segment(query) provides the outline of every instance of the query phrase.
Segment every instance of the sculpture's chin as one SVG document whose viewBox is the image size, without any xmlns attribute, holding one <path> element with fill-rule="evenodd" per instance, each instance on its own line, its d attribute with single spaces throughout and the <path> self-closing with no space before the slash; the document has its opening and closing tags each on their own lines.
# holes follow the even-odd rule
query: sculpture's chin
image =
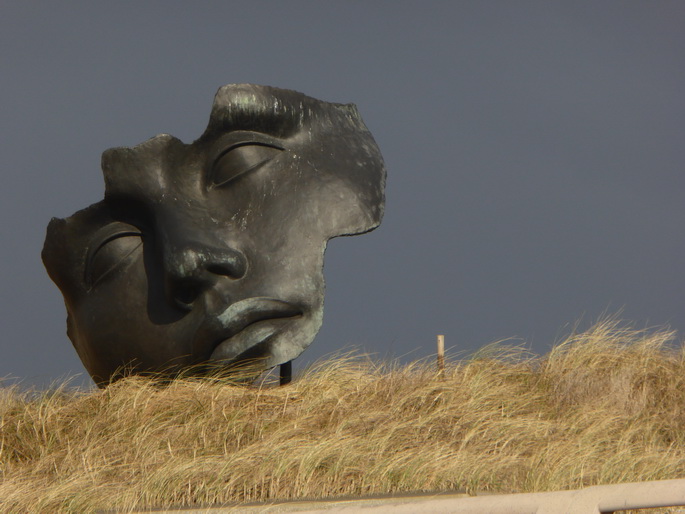
<svg viewBox="0 0 685 514">
<path fill-rule="evenodd" d="M 293 360 L 301 355 L 309 346 L 314 340 L 322 325 L 323 313 L 323 307 L 320 306 L 307 312 L 299 319 L 294 320 L 285 330 L 269 340 L 267 344 L 269 348 L 268 352 L 269 356 L 265 364 L 267 368 L 276 366 L 287 362 Z"/>
</svg>

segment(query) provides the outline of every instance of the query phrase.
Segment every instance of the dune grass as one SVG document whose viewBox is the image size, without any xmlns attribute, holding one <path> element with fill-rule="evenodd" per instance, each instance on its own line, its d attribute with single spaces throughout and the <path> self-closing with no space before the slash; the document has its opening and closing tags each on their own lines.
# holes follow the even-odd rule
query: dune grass
<svg viewBox="0 0 685 514">
<path fill-rule="evenodd" d="M 0 386 L 0 509 L 4 512 L 90 512 L 102 509 L 124 510 L 278 499 L 429 490 L 524 492 L 577 488 L 589 485 L 685 477 L 685 354 L 668 331 L 635 331 L 606 320 L 584 333 L 573 335 L 540 358 L 520 348 L 492 345 L 466 360 L 449 363 L 443 378 L 437 376 L 432 362 L 397 365 L 378 363 L 363 357 L 343 357 L 320 363 L 283 388 L 266 382 L 249 386 L 233 384 L 226 379 L 180 379 L 163 385 L 151 378 L 129 377 L 100 391 L 78 392 L 64 388 L 36 394 Z"/>
</svg>

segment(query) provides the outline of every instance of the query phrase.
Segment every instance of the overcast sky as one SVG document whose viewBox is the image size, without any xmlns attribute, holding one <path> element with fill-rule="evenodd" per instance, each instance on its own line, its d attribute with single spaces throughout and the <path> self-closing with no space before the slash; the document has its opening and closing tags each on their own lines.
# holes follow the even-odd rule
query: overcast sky
<svg viewBox="0 0 685 514">
<path fill-rule="evenodd" d="M 324 326 L 312 346 L 296 362 L 296 367 L 351 344 L 383 357 L 421 358 L 434 352 L 435 334 L 444 333 L 452 357 L 498 339 L 516 338 L 542 354 L 579 321 L 584 328 L 606 313 L 618 313 L 638 328 L 668 325 L 682 335 L 685 330 L 685 194 L 685 2 L 677 1 L 408 2 L 392 1 L 112 2 L 4 2 L 0 11 L 0 152 L 2 169 L 0 314 L 3 352 L 0 362 L 0 377 L 16 377 L 28 384 L 42 384 L 78 373 L 90 382 L 65 333 L 65 311 L 60 292 L 49 279 L 39 259 L 47 224 L 52 216 L 63 217 L 100 200 L 104 191 L 99 154 L 109 147 L 134 145 L 159 133 L 169 133 L 189 143 L 206 127 L 215 90 L 223 84 L 247 82 L 293 89 L 326 101 L 355 103 L 382 150 L 388 170 L 386 216 L 380 228 L 369 235 L 331 240 L 326 256 L 327 287 Z"/>
</svg>

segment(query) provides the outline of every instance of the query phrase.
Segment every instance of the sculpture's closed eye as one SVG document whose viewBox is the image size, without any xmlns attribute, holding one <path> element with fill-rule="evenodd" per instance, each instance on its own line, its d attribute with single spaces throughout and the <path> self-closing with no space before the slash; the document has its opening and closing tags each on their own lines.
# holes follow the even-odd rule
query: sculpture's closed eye
<svg viewBox="0 0 685 514">
<path fill-rule="evenodd" d="M 135 251 L 142 246 L 142 234 L 136 227 L 120 222 L 115 222 L 99 230 L 91 240 L 86 260 L 85 275 L 85 281 L 89 288 L 93 287 L 100 281 L 130 258 Z"/>
<path fill-rule="evenodd" d="M 226 185 L 249 173 L 257 170 L 276 157 L 284 149 L 263 143 L 250 142 L 248 143 L 242 143 L 233 146 L 223 153 L 215 160 L 211 170 L 210 179 L 212 186 L 219 187 Z"/>
</svg>

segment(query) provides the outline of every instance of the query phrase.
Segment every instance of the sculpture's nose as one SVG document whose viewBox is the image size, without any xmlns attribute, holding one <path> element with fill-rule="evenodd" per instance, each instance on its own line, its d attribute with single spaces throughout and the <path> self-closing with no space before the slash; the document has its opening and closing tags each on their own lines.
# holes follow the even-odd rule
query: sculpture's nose
<svg viewBox="0 0 685 514">
<path fill-rule="evenodd" d="M 247 269 L 247 261 L 245 255 L 238 250 L 224 245 L 213 245 L 197 242 L 193 242 L 180 245 L 167 245 L 164 257 L 167 297 L 177 306 L 188 311 L 197 298 L 206 290 L 212 287 L 223 278 L 237 280 L 245 276 Z"/>
</svg>

